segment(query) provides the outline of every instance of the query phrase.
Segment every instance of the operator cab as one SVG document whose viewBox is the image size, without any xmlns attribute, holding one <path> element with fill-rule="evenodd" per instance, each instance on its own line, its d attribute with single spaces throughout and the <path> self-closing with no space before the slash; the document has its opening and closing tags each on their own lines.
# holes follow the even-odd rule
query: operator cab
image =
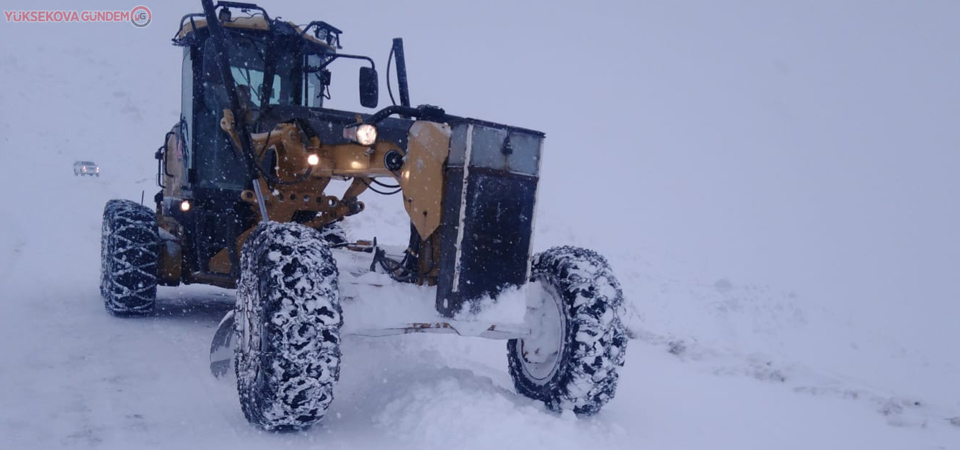
<svg viewBox="0 0 960 450">
<path fill-rule="evenodd" d="M 247 204 L 240 201 L 240 193 L 252 187 L 251 175 L 243 157 L 220 124 L 226 110 L 231 108 L 228 92 L 221 76 L 218 53 L 204 14 L 189 14 L 182 18 L 180 28 L 172 40 L 175 45 L 183 47 L 181 117 L 156 157 L 160 160 L 158 181 L 164 189 L 156 198 L 164 213 L 175 218 L 184 226 L 189 242 L 196 246 L 191 264 L 192 270 L 202 272 L 219 272 L 208 266 L 210 258 L 225 248 L 230 249 L 240 233 L 258 220 Z M 316 21 L 302 28 L 289 22 L 271 19 L 265 10 L 255 5 L 220 2 L 217 7 L 219 21 L 228 37 L 226 41 L 229 64 L 245 119 L 252 133 L 269 132 L 275 125 L 262 119 L 272 111 L 292 108 L 321 110 L 329 96 L 330 72 L 326 67 L 338 58 L 363 59 L 371 65 L 360 69 L 361 105 L 375 108 L 378 95 L 377 78 L 371 58 L 338 53 L 340 30 L 324 22 Z M 266 149 L 254 149 L 260 156 L 260 170 L 274 170 L 275 156 Z M 236 267 L 236 254 L 231 254 L 231 266 Z M 194 240 L 189 239 L 190 235 L 206 237 Z"/>
<path fill-rule="evenodd" d="M 303 28 L 288 22 L 271 19 L 263 9 L 254 5 L 236 6 L 228 4 L 218 6 L 218 16 L 226 34 L 231 73 L 236 84 L 242 107 L 248 111 L 252 132 L 263 132 L 272 128 L 272 124 L 261 124 L 258 119 L 272 107 L 293 107 L 324 108 L 324 99 L 328 99 L 331 74 L 327 66 L 338 58 L 362 59 L 368 61 L 371 67 L 361 67 L 360 72 L 361 104 L 366 107 L 376 107 L 378 94 L 377 77 L 371 58 L 336 53 L 340 46 L 340 30 L 324 22 L 315 21 Z M 178 133 L 183 141 L 184 185 L 193 189 L 194 195 L 207 191 L 230 191 L 229 196 L 235 199 L 237 192 L 250 188 L 250 179 L 232 143 L 219 126 L 224 110 L 230 108 L 228 95 L 220 74 L 215 46 L 202 14 L 189 14 L 182 19 L 180 29 L 173 39 L 174 44 L 184 47 L 181 116 Z M 233 17 L 235 9 L 246 15 Z"/>
</svg>

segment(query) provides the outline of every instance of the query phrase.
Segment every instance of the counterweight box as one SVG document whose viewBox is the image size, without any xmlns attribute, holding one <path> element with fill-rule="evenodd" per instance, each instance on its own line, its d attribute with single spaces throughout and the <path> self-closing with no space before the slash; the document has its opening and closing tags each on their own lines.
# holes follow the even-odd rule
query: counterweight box
<svg viewBox="0 0 960 450">
<path fill-rule="evenodd" d="M 529 274 L 534 217 L 544 133 L 470 119 L 453 124 L 448 162 L 445 171 L 445 187 L 441 225 L 440 271 L 437 294 L 437 310 L 448 317 L 462 310 L 464 304 L 475 305 L 477 301 L 489 296 L 494 298 L 506 288 L 525 284 Z"/>
</svg>

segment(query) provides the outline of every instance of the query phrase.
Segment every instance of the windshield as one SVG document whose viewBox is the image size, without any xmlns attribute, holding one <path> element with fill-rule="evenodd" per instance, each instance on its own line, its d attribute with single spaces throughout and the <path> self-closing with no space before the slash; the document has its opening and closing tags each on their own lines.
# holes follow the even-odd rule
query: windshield
<svg viewBox="0 0 960 450">
<path fill-rule="evenodd" d="M 296 106 L 301 105 L 320 105 L 308 97 L 323 90 L 316 86 L 311 91 L 303 71 L 305 56 L 298 37 L 295 43 L 277 37 L 269 38 L 258 32 L 232 31 L 227 42 L 231 73 L 237 86 L 238 95 L 242 104 L 253 111 L 255 118 L 266 105 Z M 213 40 L 209 38 L 202 46 L 202 82 L 197 99 L 198 109 L 195 114 L 194 141 L 195 145 L 194 162 L 199 187 L 236 190 L 244 189 L 249 182 L 249 177 L 229 138 L 220 129 L 219 122 L 225 109 L 231 107 L 228 95 L 221 79 L 217 52 Z"/>
<path fill-rule="evenodd" d="M 330 71 L 321 68 L 330 62 L 333 55 L 299 39 L 292 40 L 276 39 L 271 43 L 261 34 L 233 31 L 228 42 L 228 50 L 230 57 L 231 73 L 237 86 L 241 102 L 253 109 L 260 109 L 265 105 L 299 105 L 317 108 L 323 107 L 323 99 L 329 99 Z M 212 40 L 208 40 L 203 47 L 203 68 L 205 85 L 214 96 L 226 95 L 222 88 L 216 50 Z M 265 78 L 269 72 L 272 76 L 269 84 Z M 225 97 L 216 102 L 226 102 Z"/>
<path fill-rule="evenodd" d="M 318 68 L 325 59 L 319 55 L 314 54 L 306 55 L 305 68 L 305 72 L 304 105 L 312 107 L 323 107 L 323 98 L 330 98 L 326 88 L 329 84 L 329 72 L 325 72 L 327 75 Z"/>
<path fill-rule="evenodd" d="M 261 39 L 237 33 L 228 40 L 231 70 L 241 101 L 254 109 L 259 109 L 263 104 L 282 105 L 294 105 L 300 103 L 300 94 L 299 77 L 300 67 L 298 55 L 292 52 L 274 52 L 268 56 L 274 58 L 271 84 L 265 80 L 268 57 L 266 50 L 267 45 Z M 212 40 L 208 40 L 204 47 L 204 63 L 205 73 L 208 82 L 220 83 L 215 47 Z"/>
</svg>

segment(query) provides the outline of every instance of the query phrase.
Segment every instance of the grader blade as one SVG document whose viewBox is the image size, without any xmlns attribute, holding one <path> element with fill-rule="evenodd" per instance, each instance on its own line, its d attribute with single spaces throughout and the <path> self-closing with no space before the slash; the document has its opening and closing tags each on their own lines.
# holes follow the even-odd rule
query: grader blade
<svg viewBox="0 0 960 450">
<path fill-rule="evenodd" d="M 211 344 L 210 355 L 210 369 L 215 378 L 223 378 L 233 371 L 234 351 L 233 343 L 234 337 L 234 320 L 235 312 L 230 310 L 221 321 L 215 334 Z"/>
</svg>

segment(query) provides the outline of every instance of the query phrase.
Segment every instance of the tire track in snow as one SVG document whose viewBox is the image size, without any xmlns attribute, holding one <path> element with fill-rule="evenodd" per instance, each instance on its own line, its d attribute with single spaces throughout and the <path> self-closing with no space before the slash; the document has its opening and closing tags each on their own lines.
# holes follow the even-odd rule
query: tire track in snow
<svg viewBox="0 0 960 450">
<path fill-rule="evenodd" d="M 891 426 L 924 428 L 946 424 L 960 427 L 960 411 L 938 403 L 883 390 L 866 387 L 840 376 L 826 374 L 801 364 L 782 361 L 761 353 L 743 354 L 727 350 L 718 350 L 701 345 L 695 340 L 644 332 L 640 332 L 637 341 L 645 345 L 659 348 L 673 355 L 678 359 L 717 376 L 751 378 L 759 382 L 780 384 L 794 393 L 818 397 L 827 397 L 858 402 L 876 412 Z"/>
</svg>

